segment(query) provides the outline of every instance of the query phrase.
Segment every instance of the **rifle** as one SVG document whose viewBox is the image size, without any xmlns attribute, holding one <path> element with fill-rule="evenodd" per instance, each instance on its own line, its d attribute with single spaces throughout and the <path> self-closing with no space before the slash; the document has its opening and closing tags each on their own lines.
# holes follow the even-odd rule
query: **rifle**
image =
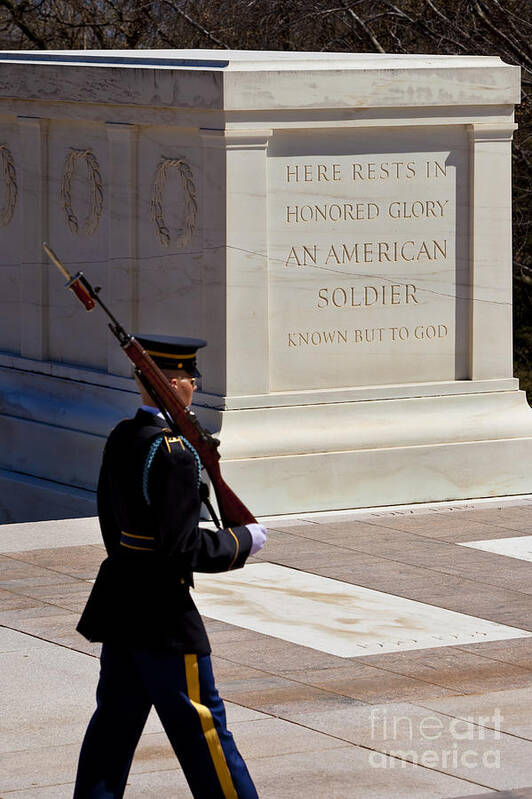
<svg viewBox="0 0 532 799">
<path fill-rule="evenodd" d="M 66 287 L 72 290 L 88 312 L 93 310 L 98 303 L 111 321 L 108 325 L 126 355 L 135 366 L 135 373 L 163 414 L 170 428 L 178 434 L 184 435 L 197 452 L 204 467 L 208 474 L 214 489 L 222 521 L 225 527 L 244 525 L 257 522 L 255 518 L 222 478 L 220 467 L 219 441 L 201 425 L 194 412 L 182 404 L 165 375 L 135 338 L 123 328 L 99 297 L 100 287 L 93 287 L 81 271 L 72 276 L 47 244 L 43 242 L 42 246 L 46 253 L 67 280 Z M 205 494 L 201 498 L 206 501 Z"/>
</svg>

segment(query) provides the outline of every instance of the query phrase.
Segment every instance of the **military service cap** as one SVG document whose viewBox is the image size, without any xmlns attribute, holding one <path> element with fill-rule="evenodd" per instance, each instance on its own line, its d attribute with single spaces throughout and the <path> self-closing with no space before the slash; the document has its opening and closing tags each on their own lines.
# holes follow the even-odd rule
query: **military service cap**
<svg viewBox="0 0 532 799">
<path fill-rule="evenodd" d="M 186 337 L 176 337 L 157 335 L 148 335 L 141 334 L 135 335 L 136 339 L 161 369 L 183 369 L 192 376 L 197 377 L 202 376 L 197 369 L 196 355 L 197 350 L 205 346 L 207 342 L 201 339 Z"/>
</svg>

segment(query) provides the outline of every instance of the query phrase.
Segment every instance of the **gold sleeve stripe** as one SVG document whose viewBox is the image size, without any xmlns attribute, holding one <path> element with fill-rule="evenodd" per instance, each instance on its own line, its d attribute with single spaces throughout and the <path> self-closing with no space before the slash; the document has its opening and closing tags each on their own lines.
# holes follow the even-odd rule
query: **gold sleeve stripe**
<svg viewBox="0 0 532 799">
<path fill-rule="evenodd" d="M 128 544 L 123 541 L 121 541 L 119 545 L 130 549 L 144 551 L 144 552 L 148 552 L 153 551 L 153 548 L 149 548 L 140 546 L 136 546 Z"/>
<path fill-rule="evenodd" d="M 127 536 L 129 538 L 133 538 L 147 540 L 155 540 L 155 536 L 145 536 L 132 534 L 121 531 L 123 535 Z"/>
<path fill-rule="evenodd" d="M 202 729 L 221 788 L 225 799 L 238 799 L 238 797 L 214 723 L 210 709 L 201 703 L 198 662 L 196 654 L 184 654 L 187 689 L 188 696 L 200 719 Z"/>
<path fill-rule="evenodd" d="M 239 552 L 239 541 L 236 535 L 231 528 L 228 528 L 229 533 L 232 535 L 235 541 L 236 545 L 235 553 L 228 570 L 231 570 L 238 556 Z"/>
</svg>

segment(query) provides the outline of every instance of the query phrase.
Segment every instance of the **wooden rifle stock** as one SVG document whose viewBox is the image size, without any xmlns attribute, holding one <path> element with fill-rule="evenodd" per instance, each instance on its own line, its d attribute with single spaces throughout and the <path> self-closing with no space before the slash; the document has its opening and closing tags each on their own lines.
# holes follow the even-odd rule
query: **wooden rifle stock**
<svg viewBox="0 0 532 799">
<path fill-rule="evenodd" d="M 165 375 L 135 338 L 127 333 L 99 297 L 99 287 L 93 288 L 81 271 L 72 277 L 60 260 L 47 244 L 43 243 L 44 250 L 67 280 L 66 287 L 71 289 L 87 310 L 92 310 L 97 302 L 111 320 L 109 327 L 119 342 L 124 352 L 135 366 L 139 377 L 169 422 L 178 429 L 195 449 L 210 478 L 215 493 L 222 522 L 225 527 L 237 526 L 255 523 L 255 518 L 222 478 L 219 462 L 218 441 L 206 430 L 202 427 L 193 411 L 183 406 Z"/>
</svg>

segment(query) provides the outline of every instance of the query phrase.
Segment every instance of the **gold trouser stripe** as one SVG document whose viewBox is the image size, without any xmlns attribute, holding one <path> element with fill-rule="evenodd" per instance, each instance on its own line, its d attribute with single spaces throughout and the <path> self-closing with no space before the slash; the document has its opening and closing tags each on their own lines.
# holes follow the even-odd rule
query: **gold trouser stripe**
<svg viewBox="0 0 532 799">
<path fill-rule="evenodd" d="M 229 533 L 232 535 L 235 541 L 236 545 L 235 553 L 228 570 L 231 570 L 238 556 L 239 552 L 239 541 L 236 535 L 231 528 L 228 528 Z"/>
<path fill-rule="evenodd" d="M 219 782 L 223 792 L 225 799 L 239 799 L 237 794 L 218 735 L 211 712 L 207 706 L 201 704 L 198 662 L 196 654 L 185 654 L 185 666 L 188 697 L 199 716 L 202 728 Z"/>
</svg>

